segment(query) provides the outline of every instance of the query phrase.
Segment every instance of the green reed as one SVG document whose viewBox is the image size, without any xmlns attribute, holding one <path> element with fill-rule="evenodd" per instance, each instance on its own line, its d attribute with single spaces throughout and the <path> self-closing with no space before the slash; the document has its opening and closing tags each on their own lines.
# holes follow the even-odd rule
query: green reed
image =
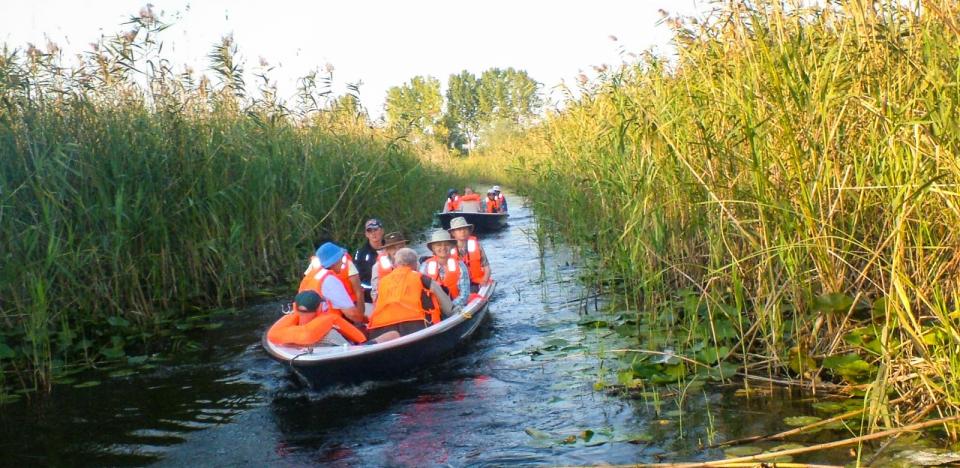
<svg viewBox="0 0 960 468">
<path fill-rule="evenodd" d="M 804 385 L 825 380 L 856 385 L 874 395 L 914 392 L 916 402 L 937 402 L 946 413 L 960 409 L 960 391 L 956 379 L 960 333 L 958 298 L 960 171 L 960 7 L 954 2 L 847 1 L 809 8 L 795 2 L 733 1 L 700 20 L 668 18 L 678 51 L 675 61 L 644 54 L 636 63 L 608 70 L 522 138 L 491 144 L 473 163 L 482 167 L 512 166 L 506 174 L 532 201 L 538 214 L 561 235 L 597 252 L 605 283 L 618 285 L 644 321 L 669 325 L 641 341 L 666 333 L 680 350 L 700 343 L 725 352 L 718 358 L 738 363 L 741 372 L 792 380 Z M 875 399 L 878 414 L 884 399 Z"/>
<path fill-rule="evenodd" d="M 265 90 L 257 97 L 246 94 L 230 56 L 236 53 L 227 39 L 214 51 L 214 66 L 222 83 L 171 72 L 172 66 L 158 59 L 160 24 L 148 16 L 137 19 L 140 33 L 105 40 L 75 68 L 62 67 L 55 51 L 4 49 L 0 58 L 0 289 L 0 384 L 47 388 L 56 370 L 115 356 L 117 350 L 151 341 L 149 331 L 171 326 L 168 320 L 192 309 L 235 303 L 265 286 L 293 285 L 311 252 L 324 238 L 355 246 L 362 240 L 362 221 L 370 216 L 382 217 L 390 230 L 412 231 L 424 225 L 439 203 L 422 203 L 443 195 L 432 187 L 449 185 L 448 177 L 378 129 L 371 128 L 361 110 L 340 102 L 292 110 Z M 112 325 L 129 323 L 146 333 L 134 340 L 117 334 Z M 325 93 L 305 86 L 301 93 L 315 97 Z"/>
</svg>

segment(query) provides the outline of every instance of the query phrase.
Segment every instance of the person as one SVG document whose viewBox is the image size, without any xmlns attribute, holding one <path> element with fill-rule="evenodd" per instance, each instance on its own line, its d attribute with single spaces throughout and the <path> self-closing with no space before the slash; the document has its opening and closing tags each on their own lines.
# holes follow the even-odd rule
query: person
<svg viewBox="0 0 960 468">
<path fill-rule="evenodd" d="M 385 276 L 393 270 L 393 255 L 400 249 L 406 246 L 407 242 L 402 233 L 398 232 L 392 232 L 385 235 L 383 239 L 383 247 L 378 255 L 375 266 L 373 269 L 371 277 L 371 297 L 375 304 L 378 296 L 378 288 L 379 280 Z"/>
<path fill-rule="evenodd" d="M 451 220 L 449 232 L 457 241 L 458 256 L 467 265 L 470 282 L 470 293 L 478 293 L 481 285 L 485 284 L 490 280 L 491 274 L 490 266 L 486 256 L 477 238 L 472 235 L 472 231 L 473 225 L 468 223 L 464 217 L 458 217 Z"/>
<path fill-rule="evenodd" d="M 487 192 L 487 197 L 485 200 L 485 207 L 484 212 L 489 213 L 499 213 L 500 209 L 499 202 L 494 191 L 492 189 Z"/>
<path fill-rule="evenodd" d="M 358 324 L 364 323 L 365 319 L 362 310 L 357 307 L 357 300 L 348 292 L 351 287 L 340 277 L 340 272 L 344 265 L 343 258 L 347 251 L 331 242 L 326 242 L 316 250 L 315 255 L 318 269 L 309 268 L 300 284 L 298 291 L 314 290 L 324 298 L 324 310 L 344 316 Z"/>
<path fill-rule="evenodd" d="M 394 255 L 395 268 L 380 280 L 378 298 L 368 326 L 368 338 L 381 342 L 418 331 L 426 328 L 426 317 L 439 307 L 441 317 L 449 316 L 457 310 L 439 284 L 417 271 L 417 253 L 409 248 L 400 248 Z"/>
<path fill-rule="evenodd" d="M 467 301 L 469 294 L 469 278 L 466 265 L 458 258 L 456 246 L 456 242 L 446 230 L 438 229 L 432 233 L 430 239 L 426 244 L 435 256 L 429 258 L 421 265 L 420 272 L 440 284 L 451 300 L 454 305 L 464 305 Z"/>
<path fill-rule="evenodd" d="M 315 290 L 306 290 L 298 293 L 294 300 L 294 313 L 286 315 L 279 320 L 268 330 L 267 339 L 274 344 L 301 346 L 313 346 L 322 341 L 326 341 L 330 334 L 331 330 L 337 330 L 339 336 L 344 337 L 357 344 L 365 342 L 366 338 L 363 333 L 342 317 L 334 313 L 320 310 L 323 299 Z"/>
<path fill-rule="evenodd" d="M 444 206 L 443 212 L 460 211 L 460 197 L 457 190 L 454 188 L 450 188 L 447 193 L 447 199 Z"/>
<path fill-rule="evenodd" d="M 508 212 L 508 209 L 506 197 L 501 193 L 501 189 L 499 185 L 495 185 L 491 188 L 495 193 L 500 207 L 500 211 L 505 213 Z"/>
<path fill-rule="evenodd" d="M 340 278 L 356 308 L 361 311 L 364 310 L 364 293 L 359 276 L 359 272 L 352 259 L 349 253 L 345 252 L 338 265 L 330 270 Z M 304 282 L 312 281 L 309 278 L 317 275 L 323 267 L 318 259 L 317 255 L 313 255 L 310 260 L 310 264 L 304 274 L 304 280 L 301 281 L 301 286 L 300 290 L 307 289 L 303 287 Z"/>
<path fill-rule="evenodd" d="M 481 207 L 481 199 L 480 195 L 475 193 L 471 187 L 466 187 L 464 190 L 464 195 L 460 199 L 460 211 L 467 212 L 479 212 Z"/>
<path fill-rule="evenodd" d="M 359 279 L 364 292 L 364 301 L 367 303 L 372 303 L 371 288 L 372 271 L 377 262 L 378 252 L 383 249 L 383 242 L 384 232 L 382 222 L 376 218 L 371 218 L 366 221 L 364 225 L 367 242 L 364 246 L 356 250 L 353 256 L 354 262 L 359 273 Z"/>
</svg>

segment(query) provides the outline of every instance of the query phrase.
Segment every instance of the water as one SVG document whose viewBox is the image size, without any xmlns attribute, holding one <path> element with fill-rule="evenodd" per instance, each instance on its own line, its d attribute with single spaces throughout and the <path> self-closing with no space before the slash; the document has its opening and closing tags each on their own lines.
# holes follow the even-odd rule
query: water
<svg viewBox="0 0 960 468">
<path fill-rule="evenodd" d="M 779 394 L 745 398 L 732 393 L 737 388 L 691 387 L 682 392 L 668 388 L 632 397 L 595 389 L 597 381 L 614 379 L 616 362 L 607 351 L 630 344 L 608 329 L 595 330 L 577 325 L 585 311 L 593 311 L 595 302 L 578 300 L 588 295 L 577 283 L 578 259 L 562 248 L 540 248 L 530 235 L 535 221 L 520 199 L 511 199 L 510 228 L 482 239 L 499 285 L 491 304 L 491 318 L 477 338 L 458 354 L 405 380 L 311 391 L 301 388 L 280 364 L 269 359 L 259 346 L 260 335 L 279 314 L 281 300 L 251 307 L 229 319 L 222 328 L 204 332 L 198 345 L 175 355 L 175 361 L 125 377 L 105 378 L 100 385 L 84 388 L 57 386 L 50 397 L 0 407 L 0 464 L 113 465 L 249 465 L 300 466 L 313 464 L 410 466 L 557 465 L 722 459 L 722 450 L 699 450 L 702 443 L 783 430 L 782 417 L 812 412 L 807 401 Z M 841 449 L 812 460 L 852 461 Z"/>
</svg>

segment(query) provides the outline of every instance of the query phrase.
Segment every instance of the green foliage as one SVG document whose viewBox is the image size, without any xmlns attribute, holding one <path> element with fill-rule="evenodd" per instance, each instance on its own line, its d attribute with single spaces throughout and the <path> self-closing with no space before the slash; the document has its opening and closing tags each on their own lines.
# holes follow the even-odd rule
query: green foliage
<svg viewBox="0 0 960 468">
<path fill-rule="evenodd" d="M 386 103 L 386 112 L 387 124 L 395 131 L 402 134 L 408 134 L 412 133 L 416 136 L 429 136 L 441 142 L 446 142 L 446 127 L 442 125 L 443 97 L 440 91 L 440 81 L 433 77 L 416 76 L 403 85 L 392 87 L 387 90 Z"/>
</svg>

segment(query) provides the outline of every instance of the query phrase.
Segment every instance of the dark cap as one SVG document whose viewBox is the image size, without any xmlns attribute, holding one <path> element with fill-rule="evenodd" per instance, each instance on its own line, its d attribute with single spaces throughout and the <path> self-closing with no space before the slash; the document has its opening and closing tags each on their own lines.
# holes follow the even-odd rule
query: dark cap
<svg viewBox="0 0 960 468">
<path fill-rule="evenodd" d="M 401 232 L 390 232 L 384 236 L 383 241 L 383 247 L 385 248 L 394 245 L 406 245 L 407 241 Z"/>
<path fill-rule="evenodd" d="M 458 190 L 454 188 L 450 188 L 447 192 L 447 197 L 449 197 L 455 194 L 458 194 Z"/>
<path fill-rule="evenodd" d="M 365 229 L 372 229 L 383 228 L 382 224 L 380 220 L 376 218 L 371 218 L 365 222 Z"/>
<path fill-rule="evenodd" d="M 320 305 L 322 299 L 318 293 L 312 290 L 307 290 L 297 294 L 294 299 L 296 305 L 296 309 L 301 312 L 315 312 Z"/>
</svg>

